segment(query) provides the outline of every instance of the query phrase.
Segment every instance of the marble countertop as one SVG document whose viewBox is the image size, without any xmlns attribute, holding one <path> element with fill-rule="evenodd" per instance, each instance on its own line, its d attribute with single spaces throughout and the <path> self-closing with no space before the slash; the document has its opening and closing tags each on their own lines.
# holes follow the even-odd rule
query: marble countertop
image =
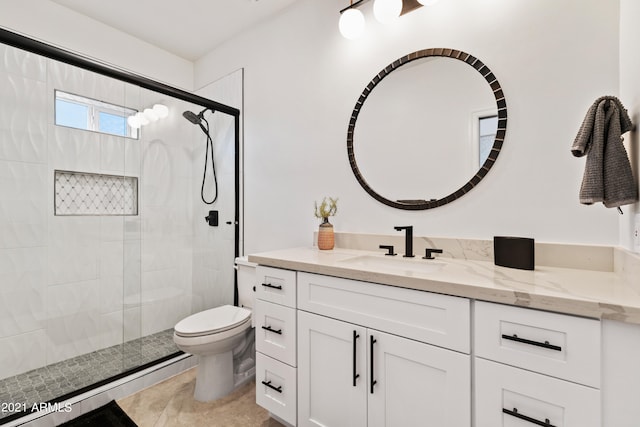
<svg viewBox="0 0 640 427">
<path fill-rule="evenodd" d="M 497 266 L 491 262 L 440 257 L 433 260 L 426 260 L 419 258 L 403 259 L 401 255 L 393 257 L 392 266 L 386 265 L 389 258 L 379 252 L 336 248 L 329 251 L 321 251 L 314 247 L 303 247 L 259 253 L 249 255 L 249 261 L 267 266 L 327 275 L 375 283 L 513 305 L 601 319 L 610 319 L 629 323 L 640 324 L 640 295 L 623 276 L 611 272 L 540 266 L 533 271 L 521 270 Z M 434 271 L 420 271 L 427 263 L 435 263 Z M 357 257 L 369 261 L 359 265 Z M 406 269 L 396 267 L 405 263 L 409 265 Z M 375 257 L 380 258 L 380 265 L 376 263 Z"/>
</svg>

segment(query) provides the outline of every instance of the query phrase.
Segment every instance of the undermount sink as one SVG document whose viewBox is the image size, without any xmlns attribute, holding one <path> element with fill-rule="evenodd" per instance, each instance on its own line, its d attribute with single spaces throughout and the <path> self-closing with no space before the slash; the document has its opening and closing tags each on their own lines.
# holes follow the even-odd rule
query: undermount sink
<svg viewBox="0 0 640 427">
<path fill-rule="evenodd" d="M 401 272 L 409 275 L 415 273 L 432 273 L 441 270 L 445 264 L 440 262 L 428 260 L 423 260 L 419 258 L 405 258 L 400 255 L 397 257 L 363 255 L 339 261 L 340 263 L 350 267 L 358 267 L 369 270 L 374 270 L 382 272 L 388 270 L 392 270 L 395 272 Z"/>
</svg>

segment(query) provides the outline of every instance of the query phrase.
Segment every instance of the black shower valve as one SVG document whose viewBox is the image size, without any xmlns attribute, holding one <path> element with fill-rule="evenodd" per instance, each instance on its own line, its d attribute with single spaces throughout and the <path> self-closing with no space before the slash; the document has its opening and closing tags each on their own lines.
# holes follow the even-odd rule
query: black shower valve
<svg viewBox="0 0 640 427">
<path fill-rule="evenodd" d="M 218 226 L 219 218 L 218 211 L 216 210 L 212 210 L 208 212 L 210 213 L 209 214 L 205 219 L 209 226 Z"/>
</svg>

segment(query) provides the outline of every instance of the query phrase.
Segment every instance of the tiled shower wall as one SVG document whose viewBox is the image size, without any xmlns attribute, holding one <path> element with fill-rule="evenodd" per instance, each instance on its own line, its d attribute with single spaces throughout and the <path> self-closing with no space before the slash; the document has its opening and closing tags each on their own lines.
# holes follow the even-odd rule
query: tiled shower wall
<svg viewBox="0 0 640 427">
<path fill-rule="evenodd" d="M 0 378 L 6 377 L 173 327 L 176 322 L 197 308 L 204 308 L 214 301 L 201 293 L 212 292 L 218 285 L 200 280 L 196 299 L 192 298 L 194 259 L 194 231 L 206 226 L 200 212 L 194 219 L 195 197 L 199 199 L 202 159 L 194 150 L 202 141 L 195 139 L 197 128 L 181 117 L 182 111 L 200 108 L 146 90 L 13 48 L 0 45 L 0 356 Z M 54 170 L 62 170 L 139 177 L 139 214 L 135 216 L 54 216 L 53 189 Z M 144 127 L 140 141 L 53 125 L 54 88 L 140 110 L 160 101 L 170 108 L 170 117 Z M 232 240 L 223 244 L 226 248 L 213 251 L 234 254 Z M 233 185 L 221 189 L 232 194 L 221 197 L 226 201 L 233 196 Z M 222 239 L 207 242 L 213 246 Z M 227 268 L 232 276 L 232 262 Z"/>
</svg>

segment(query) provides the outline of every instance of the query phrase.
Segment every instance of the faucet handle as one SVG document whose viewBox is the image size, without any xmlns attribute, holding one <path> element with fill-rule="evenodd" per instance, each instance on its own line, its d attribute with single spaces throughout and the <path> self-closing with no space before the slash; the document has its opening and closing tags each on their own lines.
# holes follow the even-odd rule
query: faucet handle
<svg viewBox="0 0 640 427">
<path fill-rule="evenodd" d="M 381 249 L 386 249 L 388 252 L 384 255 L 389 256 L 394 256 L 398 254 L 394 253 L 394 246 L 392 245 L 379 245 L 380 250 Z"/>
<path fill-rule="evenodd" d="M 426 259 L 434 259 L 433 253 L 443 253 L 443 250 L 441 249 L 434 249 L 426 248 L 425 251 L 425 256 L 421 258 Z"/>
</svg>

